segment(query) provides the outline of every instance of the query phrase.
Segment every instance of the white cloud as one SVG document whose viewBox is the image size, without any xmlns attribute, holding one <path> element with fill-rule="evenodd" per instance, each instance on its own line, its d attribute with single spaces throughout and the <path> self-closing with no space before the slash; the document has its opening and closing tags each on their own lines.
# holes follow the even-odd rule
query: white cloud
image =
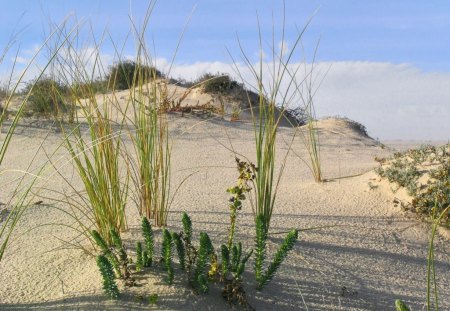
<svg viewBox="0 0 450 311">
<path fill-rule="evenodd" d="M 450 138 L 450 73 L 423 72 L 411 65 L 405 64 L 396 65 L 389 63 L 348 61 L 348 62 L 317 63 L 314 71 L 318 77 L 316 86 L 326 72 L 328 73 L 317 91 L 314 102 L 318 117 L 339 115 L 348 117 L 364 124 L 372 136 L 386 139 L 446 140 Z M 192 64 L 178 64 L 172 69 L 171 76 L 188 79 L 194 79 L 206 72 L 223 72 L 228 73 L 237 78 L 230 64 L 218 62 L 199 62 Z M 249 70 L 241 64 L 237 64 L 243 76 L 251 80 Z M 163 70 L 168 68 L 168 63 L 158 59 L 158 63 Z M 292 64 L 293 67 L 302 64 Z"/>
<path fill-rule="evenodd" d="M 19 56 L 18 56 L 14 58 L 12 58 L 10 59 L 12 63 L 21 64 L 27 64 L 29 61 L 29 59 Z"/>
<path fill-rule="evenodd" d="M 331 69 L 323 84 L 319 90 L 315 101 L 317 112 L 322 115 L 329 115 L 340 114 L 354 119 L 366 125 L 370 133 L 383 139 L 417 139 L 446 140 L 450 138 L 450 90 L 448 86 L 450 82 L 450 73 L 425 73 L 410 65 L 397 65 L 386 63 L 362 62 L 339 62 L 333 64 Z"/>
</svg>

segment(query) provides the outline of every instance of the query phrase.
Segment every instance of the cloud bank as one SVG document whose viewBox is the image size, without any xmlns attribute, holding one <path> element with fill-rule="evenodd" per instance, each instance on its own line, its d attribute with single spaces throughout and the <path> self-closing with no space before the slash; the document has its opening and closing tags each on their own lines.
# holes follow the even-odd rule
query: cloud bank
<svg viewBox="0 0 450 311">
<path fill-rule="evenodd" d="M 318 117 L 341 115 L 348 117 L 365 125 L 371 136 L 384 139 L 425 140 L 450 140 L 450 73 L 423 72 L 409 64 L 397 64 L 373 62 L 347 61 L 345 62 L 327 62 L 317 63 L 314 71 L 318 77 L 318 81 L 323 78 L 322 84 L 318 87 L 314 100 L 316 111 Z M 182 77 L 188 80 L 194 79 L 207 72 L 217 72 L 228 73 L 236 78 L 236 74 L 230 64 L 218 62 L 198 62 L 191 64 L 178 64 L 173 67 L 170 73 L 171 77 Z M 238 68 L 246 79 L 250 77 L 250 73 L 244 65 L 238 63 Z M 168 69 L 167 61 L 159 59 L 157 63 L 160 68 Z M 299 64 L 292 64 L 294 67 Z"/>
</svg>

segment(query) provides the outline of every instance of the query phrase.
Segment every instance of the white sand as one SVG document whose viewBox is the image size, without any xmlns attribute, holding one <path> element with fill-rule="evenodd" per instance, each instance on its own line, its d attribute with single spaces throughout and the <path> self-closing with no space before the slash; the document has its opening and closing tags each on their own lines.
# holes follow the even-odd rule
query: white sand
<svg viewBox="0 0 450 311">
<path fill-rule="evenodd" d="M 245 286 L 249 302 L 258 310 L 306 310 L 305 304 L 309 310 L 393 310 L 394 299 L 403 299 L 415 310 L 422 310 L 426 296 L 426 266 L 429 226 L 414 219 L 407 218 L 400 208 L 393 205 L 394 194 L 381 188 L 370 190 L 368 183 L 377 176 L 369 170 L 376 166 L 373 157 L 389 155 L 390 151 L 379 147 L 374 141 L 358 134 L 341 121 L 327 120 L 321 123 L 320 138 L 324 176 L 331 181 L 321 184 L 315 183 L 306 165 L 292 153 L 287 157 L 287 165 L 280 187 L 270 230 L 274 233 L 291 229 L 334 225 L 334 227 L 302 232 L 295 248 L 270 284 L 261 292 L 255 292 L 251 261 L 247 266 Z M 72 220 L 53 206 L 68 209 L 64 204 L 56 204 L 43 198 L 44 203 L 30 208 L 22 219 L 15 234 L 16 239 L 10 246 L 0 266 L 0 310 L 33 309 L 43 310 L 78 309 L 146 310 L 150 307 L 135 300 L 135 296 L 157 293 L 160 298 L 154 309 L 171 310 L 220 310 L 228 308 L 216 288 L 208 295 L 195 296 L 186 285 L 186 278 L 176 269 L 174 286 L 164 284 L 164 272 L 157 268 L 145 273 L 136 274 L 138 286 L 124 290 L 119 301 L 111 301 L 103 296 L 100 277 L 94 258 L 79 249 L 70 249 L 61 241 L 71 241 L 77 234 L 61 224 L 71 225 Z M 219 120 L 201 122 L 196 118 L 172 115 L 170 121 L 173 140 L 173 188 L 186 176 L 198 170 L 182 187 L 175 200 L 169 216 L 169 229 L 181 231 L 181 211 L 187 211 L 193 220 L 196 236 L 201 231 L 208 231 L 216 247 L 226 241 L 229 218 L 226 189 L 234 184 L 237 176 L 233 154 L 220 144 L 230 147 L 229 136 L 234 150 L 254 160 L 253 132 L 249 123 L 233 123 Z M 25 169 L 47 131 L 28 127 L 21 127 L 14 138 L 3 168 Z M 450 310 L 450 249 L 448 241 L 436 238 L 436 270 L 440 295 L 441 310 Z M 252 210 L 246 201 L 240 214 L 237 238 L 243 240 L 245 247 L 252 247 L 254 234 Z M 135 208 L 130 205 L 129 218 L 130 230 L 124 235 L 130 253 L 134 254 L 134 243 L 140 239 L 139 221 Z M 17 173 L 6 173 L 1 176 L 0 202 L 6 202 L 15 184 L 10 182 Z M 82 188 L 71 165 L 64 160 L 55 164 L 77 189 Z M 49 179 L 45 187 L 59 191 L 71 190 L 52 170 L 45 174 Z M 51 132 L 43 145 L 49 154 L 61 143 L 61 135 Z M 307 160 L 305 149 L 300 139 L 296 138 L 293 148 Z M 279 164 L 287 148 L 281 138 L 277 149 Z M 273 234 L 269 245 L 272 252 L 282 236 Z M 279 135 L 289 141 L 293 129 L 282 128 Z M 52 159 L 68 156 L 62 148 Z M 332 179 L 361 173 L 365 174 L 350 178 Z M 45 155 L 40 153 L 38 162 L 46 161 Z"/>
</svg>

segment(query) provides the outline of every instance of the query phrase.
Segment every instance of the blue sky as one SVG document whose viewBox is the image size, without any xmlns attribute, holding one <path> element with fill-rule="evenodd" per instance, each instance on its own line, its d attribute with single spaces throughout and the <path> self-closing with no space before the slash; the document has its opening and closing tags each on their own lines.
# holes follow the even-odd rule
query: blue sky
<svg viewBox="0 0 450 311">
<path fill-rule="evenodd" d="M 384 138 L 448 139 L 450 135 L 450 94 L 444 85 L 450 85 L 450 1 L 378 0 L 357 1 L 351 0 L 286 0 L 286 44 L 291 46 L 298 31 L 316 11 L 303 40 L 307 59 L 311 59 L 312 52 L 318 40 L 320 41 L 316 62 L 331 67 L 330 71 L 317 95 L 316 102 L 317 110 L 320 115 L 347 115 L 365 124 L 373 136 Z M 206 71 L 229 71 L 230 58 L 225 48 L 230 49 L 234 55 L 239 55 L 236 39 L 237 33 L 249 55 L 256 56 L 258 51 L 257 11 L 264 36 L 269 40 L 274 16 L 278 44 L 284 2 L 276 0 L 160 0 L 156 4 L 147 33 L 147 40 L 155 42 L 156 57 L 170 60 L 184 25 L 192 10 L 193 14 L 175 62 L 180 66 L 174 72 L 192 79 Z M 18 0 L 3 1 L 0 16 L 0 48 L 5 45 L 11 33 L 23 29 L 19 37 L 22 58 L 27 58 L 27 52 L 43 42 L 49 21 L 57 23 L 73 12 L 79 20 L 90 21 L 98 37 L 106 27 L 116 42 L 123 42 L 130 28 L 130 11 L 137 25 L 142 22 L 149 1 L 59 0 Z M 133 44 L 131 39 L 124 54 L 133 55 Z M 103 53 L 113 54 L 112 47 L 106 44 Z M 393 113 L 392 119 L 383 120 L 383 113 Z M 424 111 L 428 111 L 429 119 L 424 119 Z M 407 124 L 416 124 L 413 132 Z M 397 83 L 400 88 L 391 88 Z M 424 127 L 417 129 L 417 123 Z"/>
</svg>

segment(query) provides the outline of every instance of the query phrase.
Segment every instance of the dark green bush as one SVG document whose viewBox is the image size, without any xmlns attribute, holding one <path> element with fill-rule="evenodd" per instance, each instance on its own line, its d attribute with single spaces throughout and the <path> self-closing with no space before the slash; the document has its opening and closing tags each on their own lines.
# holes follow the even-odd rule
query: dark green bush
<svg viewBox="0 0 450 311">
<path fill-rule="evenodd" d="M 235 89 L 239 89 L 243 90 L 243 86 L 236 81 L 232 80 L 229 75 L 225 74 L 218 73 L 214 74 L 209 73 L 205 73 L 199 78 L 195 82 L 195 84 L 202 84 L 205 92 L 212 93 L 225 93 Z"/>
<path fill-rule="evenodd" d="M 163 77 L 162 73 L 154 67 L 136 63 L 135 61 L 125 60 L 113 65 L 109 68 L 109 72 L 107 76 L 107 80 L 109 85 L 111 89 L 122 90 L 129 89 L 132 85 L 136 85 L 135 81 L 138 81 L 144 83 L 151 81 L 152 79 L 159 78 Z"/>
<path fill-rule="evenodd" d="M 31 83 L 25 88 L 24 93 L 28 93 L 33 86 L 29 100 L 27 110 L 32 113 L 45 116 L 58 118 L 68 111 L 69 106 L 67 104 L 67 100 L 69 92 L 69 88 L 61 83 L 47 76 L 40 79 L 34 85 Z"/>
</svg>

